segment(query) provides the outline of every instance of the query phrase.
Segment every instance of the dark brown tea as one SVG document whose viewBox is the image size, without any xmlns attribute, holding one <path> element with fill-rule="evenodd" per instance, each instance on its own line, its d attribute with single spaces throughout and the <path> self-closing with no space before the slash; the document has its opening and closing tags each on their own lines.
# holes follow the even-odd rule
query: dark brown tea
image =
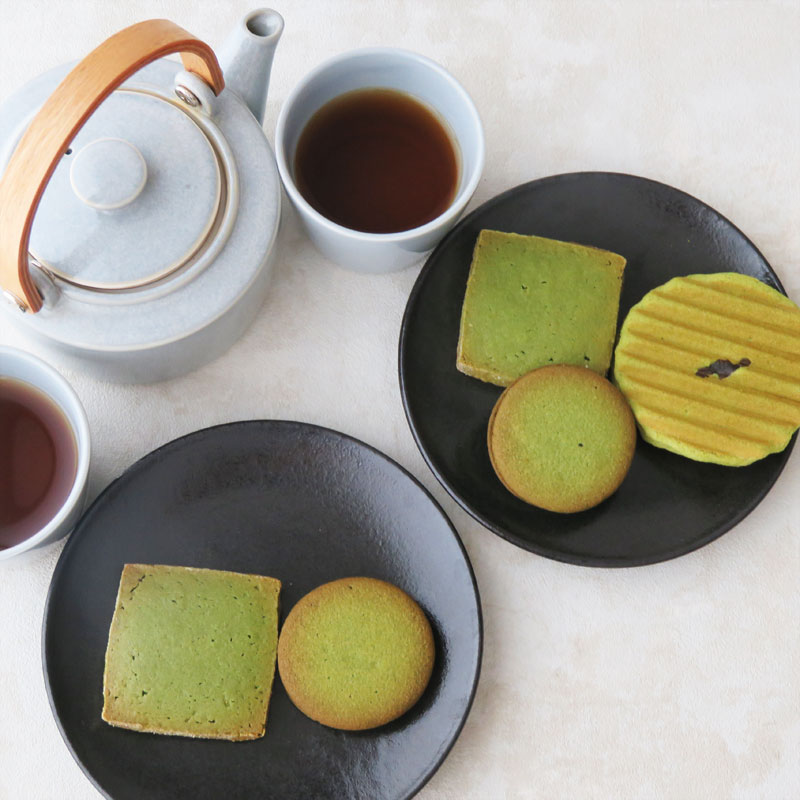
<svg viewBox="0 0 800 800">
<path fill-rule="evenodd" d="M 47 395 L 26 382 L 8 378 L 0 378 L 0 549 L 11 547 L 25 540 L 40 530 L 54 517 L 65 501 L 73 485 L 77 470 L 77 444 L 71 425 L 62 412 Z"/>
<path fill-rule="evenodd" d="M 458 157 L 450 135 L 434 113 L 419 101 L 399 91 L 384 89 L 362 89 L 346 93 L 328 103 L 312 116 L 299 138 L 294 161 L 294 177 L 300 191 L 309 204 L 331 221 L 354 230 L 373 233 L 387 233 L 409 230 L 433 220 L 447 209 L 454 199 L 459 179 Z"/>
</svg>

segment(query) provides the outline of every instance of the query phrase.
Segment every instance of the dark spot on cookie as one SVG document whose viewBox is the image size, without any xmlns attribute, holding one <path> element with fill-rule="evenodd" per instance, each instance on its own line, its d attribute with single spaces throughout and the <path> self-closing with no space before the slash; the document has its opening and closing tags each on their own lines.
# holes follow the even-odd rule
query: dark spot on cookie
<svg viewBox="0 0 800 800">
<path fill-rule="evenodd" d="M 749 358 L 742 358 L 738 363 L 734 363 L 726 359 L 719 359 L 714 361 L 708 366 L 699 368 L 694 375 L 702 378 L 706 378 L 715 375 L 721 380 L 728 377 L 741 367 L 745 367 L 750 366 L 751 362 Z"/>
</svg>

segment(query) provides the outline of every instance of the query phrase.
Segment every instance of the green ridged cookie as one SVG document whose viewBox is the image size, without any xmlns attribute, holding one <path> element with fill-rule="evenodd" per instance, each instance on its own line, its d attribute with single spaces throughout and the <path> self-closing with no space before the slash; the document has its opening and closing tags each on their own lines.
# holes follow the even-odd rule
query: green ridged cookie
<svg viewBox="0 0 800 800">
<path fill-rule="evenodd" d="M 651 290 L 630 311 L 622 326 L 615 354 L 614 380 L 629 401 L 645 441 L 694 460 L 736 467 L 743 466 L 785 449 L 800 424 L 800 308 L 787 297 L 752 276 L 726 272 L 681 276 Z"/>
<path fill-rule="evenodd" d="M 322 585 L 305 596 L 294 607 L 283 625 L 278 646 L 278 666 L 282 682 L 290 698 L 303 713 L 324 725 L 345 730 L 364 730 L 385 724 L 402 715 L 415 704 L 428 684 L 434 663 L 434 643 L 430 625 L 420 606 L 397 586 L 376 579 L 357 577 L 338 580 Z"/>
</svg>

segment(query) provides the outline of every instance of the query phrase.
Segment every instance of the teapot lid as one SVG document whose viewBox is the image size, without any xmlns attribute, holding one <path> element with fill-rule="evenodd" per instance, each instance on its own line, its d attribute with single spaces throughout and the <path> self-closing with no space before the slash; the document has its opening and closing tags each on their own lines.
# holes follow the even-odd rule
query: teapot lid
<svg viewBox="0 0 800 800">
<path fill-rule="evenodd" d="M 220 133 L 207 114 L 199 112 L 166 91 L 150 84 L 126 84 L 111 94 L 89 118 L 59 162 L 41 199 L 31 232 L 30 253 L 41 267 L 70 286 L 103 291 L 127 290 L 152 285 L 185 268 L 215 243 L 214 238 L 226 235 L 222 219 L 231 199 L 232 162 L 226 159 Z"/>
</svg>

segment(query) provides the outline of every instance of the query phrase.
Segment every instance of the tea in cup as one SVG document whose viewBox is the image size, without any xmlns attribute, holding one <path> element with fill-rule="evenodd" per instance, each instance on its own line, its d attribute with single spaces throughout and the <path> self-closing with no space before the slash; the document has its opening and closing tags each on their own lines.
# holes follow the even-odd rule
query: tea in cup
<svg viewBox="0 0 800 800">
<path fill-rule="evenodd" d="M 83 508 L 90 455 L 89 431 L 85 413 L 77 396 L 64 378 L 41 360 L 22 351 L 0 346 L 0 561 L 69 534 Z"/>
<path fill-rule="evenodd" d="M 409 266 L 434 246 L 456 222 L 476 188 L 484 164 L 484 140 L 481 122 L 472 100 L 460 84 L 440 66 L 421 55 L 389 48 L 371 48 L 343 54 L 319 66 L 294 89 L 281 110 L 276 131 L 277 162 L 284 185 L 313 242 L 324 255 L 345 267 L 359 272 L 387 272 Z"/>
</svg>

